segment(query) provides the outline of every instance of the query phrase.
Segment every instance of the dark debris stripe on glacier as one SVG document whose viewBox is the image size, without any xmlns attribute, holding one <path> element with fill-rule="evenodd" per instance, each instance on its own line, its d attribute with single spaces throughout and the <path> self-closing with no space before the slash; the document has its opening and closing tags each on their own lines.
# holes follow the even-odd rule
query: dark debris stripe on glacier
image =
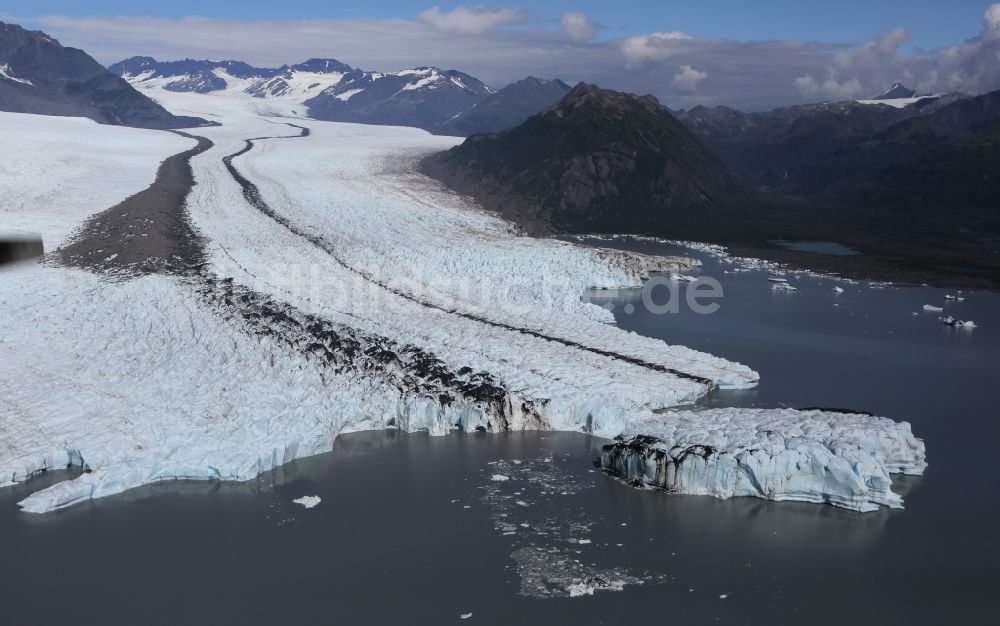
<svg viewBox="0 0 1000 626">
<path fill-rule="evenodd" d="M 258 335 L 276 338 L 307 357 L 317 360 L 337 373 L 353 372 L 380 377 L 405 394 L 415 394 L 435 400 L 444 406 L 470 406 L 479 408 L 490 420 L 482 428 L 492 431 L 509 430 L 509 417 L 515 414 L 532 418 L 534 426 L 541 428 L 543 424 L 532 400 L 516 401 L 504 386 L 490 374 L 464 367 L 454 371 L 431 353 L 412 345 L 404 345 L 385 337 L 328 321 L 300 311 L 294 307 L 235 283 L 230 279 L 206 279 L 199 284 L 199 294 L 215 310 L 225 317 L 239 322 L 240 326 Z"/>
<path fill-rule="evenodd" d="M 194 181 L 190 160 L 215 145 L 207 138 L 178 131 L 170 131 L 198 141 L 193 148 L 166 158 L 159 167 L 154 182 L 147 188 L 127 198 L 118 204 L 89 218 L 71 235 L 69 242 L 48 255 L 46 262 L 50 264 L 82 268 L 113 278 L 126 279 L 149 274 L 191 275 L 201 270 L 207 262 L 203 237 L 194 228 L 183 207 Z"/>
<path fill-rule="evenodd" d="M 223 157 L 223 162 L 233 179 L 241 186 L 244 197 L 253 207 L 285 228 L 293 234 L 308 241 L 327 254 L 342 267 L 376 286 L 402 298 L 422 306 L 498 328 L 558 343 L 563 345 L 648 369 L 669 374 L 678 378 L 692 380 L 711 388 L 716 387 L 713 380 L 616 352 L 590 346 L 565 338 L 553 336 L 537 330 L 488 319 L 474 314 L 426 301 L 381 282 L 369 273 L 346 262 L 323 237 L 310 233 L 296 226 L 291 220 L 272 209 L 263 198 L 259 189 L 240 172 L 233 163 L 234 159 L 250 151 L 254 146 L 254 140 L 299 138 L 309 136 L 309 128 L 288 123 L 287 125 L 302 130 L 300 135 L 270 137 L 258 137 L 246 139 L 244 147 L 232 154 Z"/>
<path fill-rule="evenodd" d="M 351 371 L 381 378 L 405 395 L 413 394 L 432 399 L 443 406 L 478 407 L 487 418 L 486 430 L 507 430 L 512 414 L 529 418 L 529 424 L 542 427 L 535 401 L 515 399 L 491 374 L 464 367 L 454 371 L 428 351 L 300 312 L 291 306 L 212 274 L 208 269 L 206 241 L 191 221 L 185 202 L 195 182 L 190 160 L 215 145 L 208 138 L 176 132 L 197 140 L 197 146 L 164 159 L 151 186 L 87 220 L 74 234 L 68 244 L 53 252 L 46 261 L 50 264 L 84 269 L 115 280 L 126 280 L 156 273 L 184 277 L 212 310 L 225 319 L 236 320 L 250 333 L 277 338 L 292 348 L 339 373 Z M 299 127 L 305 137 L 307 129 Z"/>
</svg>

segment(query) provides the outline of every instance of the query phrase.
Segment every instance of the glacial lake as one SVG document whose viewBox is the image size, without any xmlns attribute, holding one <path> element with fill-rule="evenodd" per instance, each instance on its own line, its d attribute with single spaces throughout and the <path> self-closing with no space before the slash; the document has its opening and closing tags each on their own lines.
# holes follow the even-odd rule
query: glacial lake
<svg viewBox="0 0 1000 626">
<path fill-rule="evenodd" d="M 654 243 L 618 242 L 607 244 L 658 254 L 682 253 L 705 261 L 700 274 L 718 278 L 726 294 L 715 314 L 650 314 L 637 305 L 639 292 L 586 295 L 613 306 L 619 326 L 746 363 L 761 372 L 761 385 L 750 391 L 718 391 L 705 400 L 706 405 L 833 407 L 864 410 L 911 423 L 916 434 L 926 440 L 930 465 L 925 476 L 896 479 L 907 509 L 860 514 L 828 506 L 743 499 L 723 500 L 640 491 L 601 474 L 595 465 L 603 440 L 572 433 L 456 434 L 440 438 L 391 432 L 356 433 L 338 438 L 333 453 L 297 461 L 245 484 L 163 483 L 40 516 L 20 513 L 15 502 L 66 474 L 54 471 L 0 493 L 0 557 L 4 623 L 195 624 L 245 623 L 412 624 L 615 624 L 678 621 L 687 624 L 807 624 L 989 623 L 993 619 L 1000 560 L 996 529 L 1000 515 L 1000 481 L 990 459 L 1000 444 L 1000 422 L 991 393 L 1000 387 L 1000 294 L 967 291 L 962 302 L 943 299 L 954 291 L 921 287 L 877 287 L 788 274 L 797 292 L 773 292 L 764 271 L 727 274 L 733 268 L 707 256 Z M 595 579 L 643 581 L 591 596 L 565 597 L 559 577 L 585 571 Z M 919 312 L 928 303 L 980 325 L 970 330 L 944 326 L 933 313 Z M 321 496 L 320 505 L 307 510 L 291 501 L 305 495 Z"/>
</svg>

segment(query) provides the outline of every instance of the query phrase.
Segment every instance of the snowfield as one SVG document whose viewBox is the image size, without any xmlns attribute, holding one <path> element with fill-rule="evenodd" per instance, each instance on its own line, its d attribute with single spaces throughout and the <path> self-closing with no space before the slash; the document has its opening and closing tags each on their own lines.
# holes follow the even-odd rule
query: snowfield
<svg viewBox="0 0 1000 626">
<path fill-rule="evenodd" d="M 678 414 L 660 411 L 691 404 L 716 387 L 745 388 L 757 384 L 757 373 L 743 365 L 617 329 L 608 311 L 580 301 L 587 287 L 638 287 L 651 271 L 681 271 L 691 267 L 685 259 L 659 259 L 519 236 L 512 227 L 413 171 L 416 158 L 459 141 L 408 128 L 330 123 L 295 118 L 295 102 L 255 98 L 237 91 L 206 94 L 170 93 L 143 82 L 143 89 L 171 110 L 220 121 L 222 126 L 194 130 L 214 144 L 190 160 L 195 183 L 186 203 L 190 224 L 203 238 L 206 262 L 183 274 L 120 271 L 113 275 L 49 262 L 0 268 L 0 301 L 4 306 L 0 343 L 0 487 L 26 480 L 38 471 L 76 464 L 88 472 L 33 494 L 20 503 L 25 511 L 44 512 L 165 479 L 247 480 L 290 460 L 327 451 L 341 432 L 389 428 L 443 435 L 455 428 L 495 432 L 524 429 L 576 430 L 610 439 L 624 432 L 717 447 L 733 459 L 759 444 L 749 424 L 769 423 L 782 437 L 768 443 L 773 463 L 756 466 L 757 492 L 728 477 L 735 463 L 721 460 L 712 471 L 689 471 L 676 491 L 828 502 L 860 510 L 902 502 L 889 489 L 888 472 L 923 470 L 923 443 L 909 435 L 909 426 L 880 418 L 869 431 L 848 416 L 826 416 L 826 428 L 809 427 L 814 416 L 795 411 L 723 410 Z M 2 205 L 5 222 L 60 243 L 90 215 L 110 207 L 153 182 L 159 161 L 195 143 L 172 133 L 123 129 L 64 119 L 1 114 L 6 155 L 20 154 L 18 168 L 0 164 L 0 186 L 14 202 Z M 684 429 L 666 430 L 682 414 Z M 911 454 L 900 462 L 901 442 Z M 823 478 L 832 467 L 839 479 Z M 861 483 L 872 495 L 858 496 Z"/>
<path fill-rule="evenodd" d="M 166 157 L 192 147 L 193 141 L 168 132 L 101 125 L 89 119 L 59 117 L 0 112 L 0 127 L 3 133 L 0 152 L 0 235 L 16 232 L 41 235 L 46 249 L 54 248 L 89 215 L 102 211 L 153 183 L 159 163 Z"/>
</svg>

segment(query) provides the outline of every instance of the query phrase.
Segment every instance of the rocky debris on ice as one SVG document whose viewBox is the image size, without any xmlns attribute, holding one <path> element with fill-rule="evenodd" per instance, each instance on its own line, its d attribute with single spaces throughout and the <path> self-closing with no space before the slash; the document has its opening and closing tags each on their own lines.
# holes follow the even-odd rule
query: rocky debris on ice
<svg viewBox="0 0 1000 626">
<path fill-rule="evenodd" d="M 601 468 L 638 486 L 657 487 L 673 493 L 708 495 L 723 499 L 736 496 L 753 496 L 777 501 L 792 500 L 830 504 L 863 512 L 876 510 L 880 505 L 902 509 L 902 498 L 891 491 L 890 473 L 921 474 L 926 466 L 924 442 L 913 435 L 909 424 L 871 415 L 815 410 L 722 408 L 718 409 L 671 411 L 632 423 L 613 443 L 602 448 Z"/>
</svg>

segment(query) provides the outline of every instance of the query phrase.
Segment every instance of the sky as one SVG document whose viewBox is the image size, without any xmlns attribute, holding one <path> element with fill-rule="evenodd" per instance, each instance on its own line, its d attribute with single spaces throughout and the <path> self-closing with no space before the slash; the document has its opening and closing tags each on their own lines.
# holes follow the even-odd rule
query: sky
<svg viewBox="0 0 1000 626">
<path fill-rule="evenodd" d="M 542 0 L 482 4 L 388 0 L 337 2 L 313 0 L 226 1 L 158 0 L 5 0 L 0 6 L 0 19 L 48 32 L 65 44 L 83 48 L 106 65 L 132 55 L 148 55 L 164 60 L 183 58 L 233 58 L 264 66 L 295 63 L 310 57 L 333 57 L 362 69 L 389 70 L 425 65 L 459 69 L 498 87 L 528 75 L 587 82 L 638 93 L 651 93 L 672 108 L 724 104 L 751 111 L 810 101 L 874 96 L 897 79 L 923 92 L 961 91 L 973 94 L 1000 88 L 1000 3 L 977 0 L 842 0 L 822 3 L 799 0 L 630 1 Z"/>
</svg>

